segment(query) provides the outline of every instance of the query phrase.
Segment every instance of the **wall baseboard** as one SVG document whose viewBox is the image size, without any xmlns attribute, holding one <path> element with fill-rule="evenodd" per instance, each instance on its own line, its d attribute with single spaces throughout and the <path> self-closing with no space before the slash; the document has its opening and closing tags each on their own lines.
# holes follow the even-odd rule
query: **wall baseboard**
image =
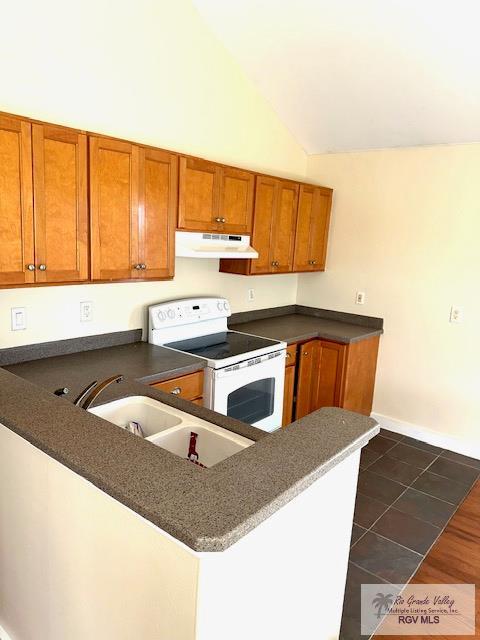
<svg viewBox="0 0 480 640">
<path fill-rule="evenodd" d="M 435 446 L 477 459 L 480 459 L 480 443 L 465 439 L 458 438 L 433 431 L 426 427 L 406 422 L 374 412 L 370 415 L 384 428 L 399 434 L 411 437 Z"/>
<path fill-rule="evenodd" d="M 7 634 L 7 633 L 1 625 L 0 623 L 0 640 L 13 640 L 9 634 Z"/>
</svg>

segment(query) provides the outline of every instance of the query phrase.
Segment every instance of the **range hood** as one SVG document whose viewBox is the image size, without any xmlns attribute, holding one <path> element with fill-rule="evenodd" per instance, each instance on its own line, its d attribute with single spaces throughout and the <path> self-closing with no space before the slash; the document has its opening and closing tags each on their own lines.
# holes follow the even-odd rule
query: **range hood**
<svg viewBox="0 0 480 640">
<path fill-rule="evenodd" d="M 176 231 L 175 240 L 175 256 L 180 257 L 207 258 L 236 258 L 245 259 L 258 258 L 258 252 L 253 249 L 250 245 L 250 235 L 242 235 L 215 233 L 204 233 Z"/>
</svg>

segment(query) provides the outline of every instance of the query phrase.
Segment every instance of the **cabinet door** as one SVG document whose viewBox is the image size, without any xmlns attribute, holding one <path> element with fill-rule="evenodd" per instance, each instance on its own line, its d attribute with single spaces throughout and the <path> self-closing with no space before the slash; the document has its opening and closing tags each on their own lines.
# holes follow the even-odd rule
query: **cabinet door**
<svg viewBox="0 0 480 640">
<path fill-rule="evenodd" d="M 313 271 L 325 269 L 325 262 L 330 214 L 332 191 L 328 189 L 306 185 L 300 185 L 298 212 L 296 230 L 294 260 L 294 271 Z"/>
<path fill-rule="evenodd" d="M 141 269 L 136 271 L 139 278 L 149 278 L 156 279 L 174 277 L 174 236 L 177 205 L 178 177 L 178 158 L 173 154 L 150 148 L 140 148 L 139 213 L 139 260 Z"/>
<path fill-rule="evenodd" d="M 88 247 L 87 172 L 87 148 L 86 135 L 76 131 L 48 125 L 33 124 L 32 129 L 33 142 L 34 190 L 34 214 L 36 269 L 36 282 L 57 282 L 80 281 L 88 279 Z"/>
<path fill-rule="evenodd" d="M 140 263 L 138 247 L 138 203 L 139 167 L 139 148 L 129 143 L 91 136 L 89 140 L 90 146 L 90 187 L 91 209 L 91 259 L 93 280 L 119 280 L 137 277 L 138 270 L 134 267 Z"/>
<path fill-rule="evenodd" d="M 259 258 L 251 261 L 251 272 L 256 274 L 269 273 L 272 271 L 271 258 L 271 235 L 273 218 L 274 218 L 278 195 L 278 181 L 274 179 L 258 176 L 256 183 L 252 245 L 259 255 Z"/>
<path fill-rule="evenodd" d="M 310 236 L 311 240 L 310 247 L 310 257 L 312 270 L 321 271 L 325 270 L 328 236 L 332 198 L 332 190 L 324 188 L 315 188 L 314 193 L 310 229 Z"/>
<path fill-rule="evenodd" d="M 0 116 L 0 285 L 17 285 L 34 282 L 33 210 L 31 131 L 30 123 L 18 119 Z"/>
<path fill-rule="evenodd" d="M 315 339 L 301 345 L 299 350 L 296 410 L 295 418 L 298 419 L 312 412 L 316 407 L 316 394 L 318 371 L 318 359 L 319 341 Z"/>
<path fill-rule="evenodd" d="M 294 271 L 308 271 L 312 270 L 311 259 L 311 225 L 314 194 L 314 188 L 306 185 L 301 185 L 299 192 L 298 210 L 295 239 L 294 262 Z"/>
<path fill-rule="evenodd" d="M 314 390 L 314 406 L 312 410 L 324 407 L 340 406 L 341 402 L 343 378 L 346 349 L 346 345 L 322 340 L 318 342 L 318 359 L 316 381 L 316 387 Z"/>
<path fill-rule="evenodd" d="M 255 176 L 250 172 L 227 167 L 222 167 L 221 172 L 220 187 L 219 216 L 223 222 L 220 229 L 228 233 L 246 234 L 251 232 L 252 222 L 253 208 L 254 186 Z"/>
<path fill-rule="evenodd" d="M 221 224 L 215 219 L 219 217 L 219 193 L 220 167 L 214 163 L 194 158 L 180 157 L 180 166 L 179 204 L 178 221 L 178 228 L 193 231 L 219 231 Z"/>
<path fill-rule="evenodd" d="M 283 412 L 282 427 L 286 426 L 292 422 L 293 412 L 294 391 L 295 373 L 295 366 L 287 366 L 285 370 L 284 400 L 283 405 Z"/>
<path fill-rule="evenodd" d="M 293 270 L 293 261 L 295 230 L 297 216 L 298 194 L 299 184 L 285 181 L 278 181 L 278 195 L 272 231 L 272 258 L 273 272 L 288 272 Z"/>
</svg>

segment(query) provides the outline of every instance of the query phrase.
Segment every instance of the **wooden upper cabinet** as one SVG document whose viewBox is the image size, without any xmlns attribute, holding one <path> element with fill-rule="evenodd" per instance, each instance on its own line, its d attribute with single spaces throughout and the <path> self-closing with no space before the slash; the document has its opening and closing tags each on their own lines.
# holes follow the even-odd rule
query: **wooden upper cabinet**
<svg viewBox="0 0 480 640">
<path fill-rule="evenodd" d="M 221 225 L 215 218 L 220 218 L 218 196 L 219 198 L 220 167 L 214 163 L 190 157 L 180 157 L 180 173 L 178 219 L 178 228 L 193 231 L 217 231 Z"/>
<path fill-rule="evenodd" d="M 209 231 L 227 233 L 244 234 L 251 232 L 255 175 L 250 172 L 220 165 L 200 159 L 185 157 L 180 157 L 180 178 L 178 220 L 178 229 L 190 231 Z"/>
<path fill-rule="evenodd" d="M 35 267 L 33 229 L 33 203 L 31 137 L 31 124 L 25 121 L 0 115 L 0 285 L 16 285 L 33 283 L 35 278 Z"/>
<path fill-rule="evenodd" d="M 255 178 L 254 174 L 247 171 L 222 166 L 220 174 L 219 197 L 219 217 L 221 221 L 221 225 L 220 230 L 231 233 L 246 234 L 251 232 L 252 224 L 254 190 Z"/>
<path fill-rule="evenodd" d="M 279 180 L 277 182 L 277 201 L 272 229 L 271 252 L 273 272 L 288 272 L 293 270 L 294 246 L 295 231 L 297 216 L 298 194 L 299 185 L 296 183 Z"/>
<path fill-rule="evenodd" d="M 140 271 L 138 231 L 139 183 L 139 148 L 129 143 L 111 139 L 91 136 L 89 140 L 90 148 L 90 198 L 91 220 L 91 264 L 93 280 L 118 280 L 134 278 Z"/>
<path fill-rule="evenodd" d="M 298 214 L 296 228 L 294 262 L 293 271 L 320 271 L 325 269 L 325 263 L 332 196 L 332 190 L 325 188 L 302 184 L 300 187 L 298 207 Z"/>
<path fill-rule="evenodd" d="M 174 238 L 177 207 L 178 179 L 178 157 L 173 154 L 150 148 L 140 148 L 139 211 L 139 261 L 142 269 L 136 271 L 139 278 L 173 278 L 175 253 L 174 248 Z"/>
<path fill-rule="evenodd" d="M 254 215 L 254 223 L 252 239 L 252 245 L 259 254 L 258 259 L 252 260 L 248 264 L 243 260 L 235 260 L 236 264 L 240 262 L 242 266 L 249 266 L 251 274 L 262 274 L 271 273 L 272 269 L 272 244 L 271 246 L 273 220 L 275 219 L 278 196 L 278 185 L 275 179 L 266 177 L 258 176 L 256 185 Z"/>
<path fill-rule="evenodd" d="M 58 282 L 81 281 L 88 279 L 88 220 L 87 197 L 87 144 L 86 135 L 74 130 L 34 123 L 32 127 L 33 151 L 35 252 L 36 271 L 35 276 L 36 282 Z"/>
<path fill-rule="evenodd" d="M 178 157 L 174 154 L 151 148 L 143 147 L 116 140 L 91 136 L 90 142 L 91 251 L 92 280 L 158 279 L 174 277 L 174 234 L 178 184 Z"/>
</svg>

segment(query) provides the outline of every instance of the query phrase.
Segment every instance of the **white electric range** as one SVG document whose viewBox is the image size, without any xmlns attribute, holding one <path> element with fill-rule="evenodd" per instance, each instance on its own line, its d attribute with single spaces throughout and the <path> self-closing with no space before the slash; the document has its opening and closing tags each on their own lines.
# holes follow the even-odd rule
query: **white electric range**
<svg viewBox="0 0 480 640">
<path fill-rule="evenodd" d="M 272 431 L 280 427 L 282 422 L 286 343 L 227 329 L 227 318 L 232 314 L 227 299 L 202 297 L 176 300 L 149 306 L 149 343 L 196 356 L 207 360 L 204 378 L 204 405 L 218 412 L 238 419 L 266 431 Z"/>
</svg>

